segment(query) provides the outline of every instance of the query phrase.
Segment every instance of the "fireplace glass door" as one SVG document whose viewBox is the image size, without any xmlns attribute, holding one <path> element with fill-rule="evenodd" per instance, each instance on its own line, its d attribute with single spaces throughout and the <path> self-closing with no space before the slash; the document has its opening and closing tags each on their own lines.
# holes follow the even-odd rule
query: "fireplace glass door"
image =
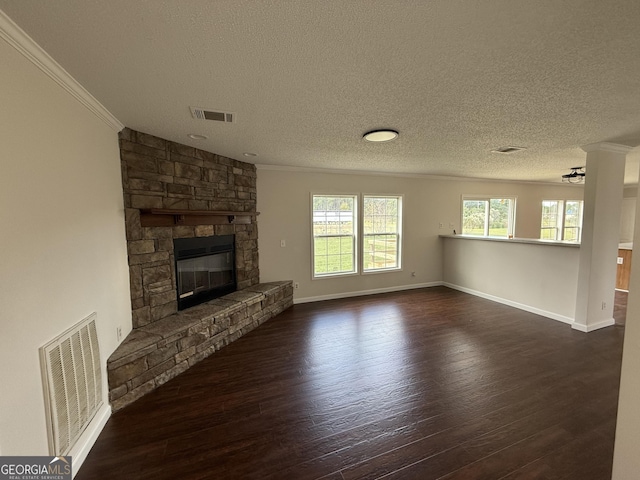
<svg viewBox="0 0 640 480">
<path fill-rule="evenodd" d="M 233 282 L 233 261 L 231 252 L 226 252 L 201 257 L 182 260 L 177 263 L 179 282 L 178 280 L 179 288 L 178 294 L 181 299 L 223 286 Z"/>
<path fill-rule="evenodd" d="M 235 244 L 233 235 L 220 236 L 174 239 L 174 247 L 178 311 L 227 294 L 236 290 L 235 257 Z"/>
</svg>

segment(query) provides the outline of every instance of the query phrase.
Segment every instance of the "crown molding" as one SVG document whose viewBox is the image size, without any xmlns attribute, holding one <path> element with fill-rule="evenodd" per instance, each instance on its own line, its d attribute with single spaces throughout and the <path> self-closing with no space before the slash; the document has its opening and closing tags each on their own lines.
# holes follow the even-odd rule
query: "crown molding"
<svg viewBox="0 0 640 480">
<path fill-rule="evenodd" d="M 333 174 L 347 175 L 370 176 L 398 177 L 403 178 L 436 180 L 441 181 L 446 181 L 469 182 L 523 184 L 541 186 L 558 186 L 575 188 L 576 187 L 583 188 L 585 184 L 570 184 L 558 182 L 542 181 L 498 179 L 473 177 L 452 176 L 418 173 L 406 173 L 375 171 L 341 169 L 312 167 L 302 167 L 281 165 L 263 164 L 255 164 L 257 170 L 302 173 Z"/>
<path fill-rule="evenodd" d="M 633 150 L 636 147 L 632 147 L 625 145 L 607 142 L 599 142 L 597 143 L 589 144 L 581 147 L 583 151 L 587 152 L 596 151 L 604 151 L 614 153 L 626 154 Z"/>
<path fill-rule="evenodd" d="M 4 40 L 70 94 L 85 107 L 116 132 L 123 130 L 124 125 L 114 116 L 45 51 L 25 32 L 0 9 L 0 37 Z"/>
</svg>

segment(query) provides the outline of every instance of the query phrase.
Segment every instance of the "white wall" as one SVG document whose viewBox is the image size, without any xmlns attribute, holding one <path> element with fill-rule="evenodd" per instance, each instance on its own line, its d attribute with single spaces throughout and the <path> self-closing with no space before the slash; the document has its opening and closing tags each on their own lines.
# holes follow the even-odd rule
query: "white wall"
<svg viewBox="0 0 640 480">
<path fill-rule="evenodd" d="M 444 283 L 455 288 L 567 323 L 573 323 L 575 313 L 580 247 L 548 244 L 519 243 L 518 241 L 494 241 L 457 237 L 443 239 Z"/>
<path fill-rule="evenodd" d="M 637 478 L 640 467 L 640 455 L 638 455 L 638 446 L 640 442 L 640 374 L 640 311 L 640 268 L 632 268 L 629 291 L 625 328 L 620 389 L 616 431 L 612 480 L 625 480 Z M 640 246 L 640 209 L 636 209 L 635 226 L 634 243 Z"/>
<path fill-rule="evenodd" d="M 116 347 L 116 327 L 121 326 L 125 334 L 132 327 L 117 131 L 89 110 L 0 36 L 0 162 L 0 437 L 0 450 L 3 455 L 49 455 L 38 348 L 52 338 L 95 311 L 105 379 L 104 388 L 106 404 L 106 359 Z"/>
<path fill-rule="evenodd" d="M 453 233 L 448 224 L 453 223 L 456 230 L 460 233 L 461 213 L 461 198 L 463 194 L 517 196 L 516 237 L 539 238 L 542 199 L 582 199 L 582 188 L 564 185 L 553 186 L 524 183 L 469 181 L 420 176 L 392 176 L 315 172 L 259 166 L 257 182 L 258 193 L 260 269 L 261 281 L 292 280 L 301 286 L 294 293 L 294 301 L 337 297 L 348 294 L 416 287 L 441 283 L 443 279 L 442 246 L 438 235 Z M 404 194 L 403 270 L 399 272 L 312 280 L 311 264 L 310 193 Z M 281 240 L 285 240 L 286 247 L 280 247 Z M 414 270 L 417 276 L 410 276 Z"/>
</svg>

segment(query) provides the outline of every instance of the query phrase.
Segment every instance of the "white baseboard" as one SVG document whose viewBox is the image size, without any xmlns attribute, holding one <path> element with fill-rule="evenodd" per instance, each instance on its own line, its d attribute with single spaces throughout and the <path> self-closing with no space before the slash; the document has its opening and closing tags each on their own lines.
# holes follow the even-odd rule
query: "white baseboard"
<svg viewBox="0 0 640 480">
<path fill-rule="evenodd" d="M 72 457 L 72 469 L 73 477 L 75 477 L 83 463 L 86 459 L 89 453 L 110 417 L 112 412 L 110 404 L 105 402 L 80 438 L 70 453 Z"/>
<path fill-rule="evenodd" d="M 615 319 L 611 318 L 610 319 L 606 319 L 594 324 L 590 325 L 585 325 L 574 323 L 572 324 L 572 328 L 579 331 L 587 333 L 593 331 L 610 326 L 615 325 Z"/>
<path fill-rule="evenodd" d="M 294 304 L 298 304 L 329 300 L 362 296 L 377 294 L 394 292 L 415 289 L 425 288 L 437 286 L 442 286 L 443 282 L 430 282 L 428 283 L 414 284 L 408 285 L 389 287 L 359 291 L 346 292 L 340 293 L 294 299 Z"/>
<path fill-rule="evenodd" d="M 443 285 L 456 290 L 503 304 L 516 308 L 564 323 L 574 325 L 574 319 L 563 315 L 541 309 L 535 307 L 499 297 L 475 290 L 449 283 L 443 281 L 442 285 Z"/>
</svg>

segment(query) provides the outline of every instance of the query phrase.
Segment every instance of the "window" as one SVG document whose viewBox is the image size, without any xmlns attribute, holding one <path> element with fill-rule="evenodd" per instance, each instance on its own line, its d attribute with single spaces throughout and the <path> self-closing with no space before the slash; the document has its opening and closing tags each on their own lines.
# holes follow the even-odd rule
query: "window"
<svg viewBox="0 0 640 480">
<path fill-rule="evenodd" d="M 569 200 L 565 201 L 559 200 L 544 200 L 542 203 L 541 239 L 552 240 L 562 240 L 576 243 L 580 242 L 581 234 L 583 203 L 582 201 Z"/>
<path fill-rule="evenodd" d="M 368 273 L 396 270 L 401 267 L 401 216 L 402 196 L 346 195 L 312 195 L 313 261 L 313 278 L 319 278 L 340 275 L 355 274 L 359 272 Z M 358 204 L 361 197 L 362 203 Z"/>
<path fill-rule="evenodd" d="M 540 238 L 547 240 L 558 240 L 561 227 L 562 227 L 562 201 L 552 201 L 546 200 L 542 202 L 542 212 L 541 231 Z"/>
<path fill-rule="evenodd" d="M 313 195 L 313 271 L 314 277 L 329 275 L 347 274 L 356 273 L 356 234 L 357 196 L 339 196 Z"/>
<path fill-rule="evenodd" d="M 562 239 L 566 241 L 575 242 L 580 242 L 581 238 L 581 231 L 583 207 L 583 201 L 565 201 L 563 236 Z"/>
<path fill-rule="evenodd" d="M 395 269 L 400 267 L 400 250 L 401 198 L 397 196 L 391 197 L 385 197 L 363 196 L 363 234 L 364 238 L 363 255 L 363 272 L 371 271 Z"/>
<path fill-rule="evenodd" d="M 486 236 L 495 237 L 504 237 L 513 236 L 515 219 L 515 197 L 499 198 L 463 197 L 462 206 L 462 233 L 466 235 Z"/>
</svg>

